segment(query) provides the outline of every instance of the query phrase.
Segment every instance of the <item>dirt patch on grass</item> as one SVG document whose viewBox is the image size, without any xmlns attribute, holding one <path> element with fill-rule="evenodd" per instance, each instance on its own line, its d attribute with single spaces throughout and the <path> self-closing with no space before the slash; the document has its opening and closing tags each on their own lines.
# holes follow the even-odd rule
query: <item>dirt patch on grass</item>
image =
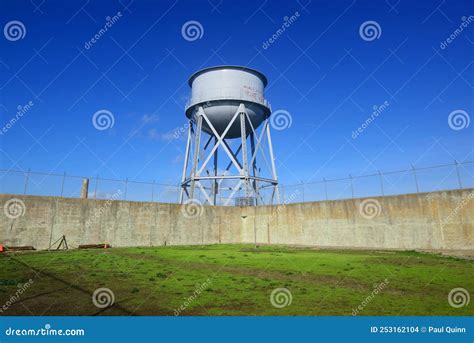
<svg viewBox="0 0 474 343">
<path fill-rule="evenodd" d="M 449 259 L 422 258 L 415 256 L 409 256 L 387 257 L 377 257 L 369 257 L 364 261 L 369 262 L 372 264 L 399 266 L 405 267 L 408 266 L 415 266 L 419 267 L 422 266 L 431 267 L 436 266 L 440 266 L 452 263 Z"/>
<path fill-rule="evenodd" d="M 363 285 L 354 278 L 348 276 L 316 275 L 309 273 L 287 272 L 283 272 L 272 270 L 266 270 L 255 268 L 250 268 L 238 266 L 223 265 L 201 262 L 179 261 L 173 259 L 136 253 L 122 252 L 114 251 L 113 254 L 134 259 L 139 258 L 151 261 L 159 261 L 164 263 L 171 264 L 179 268 L 183 268 L 208 272 L 213 274 L 222 272 L 246 277 L 253 277 L 262 279 L 275 280 L 283 282 L 291 282 L 296 280 L 307 283 L 318 285 L 333 286 L 357 289 L 369 289 L 372 285 Z"/>
</svg>

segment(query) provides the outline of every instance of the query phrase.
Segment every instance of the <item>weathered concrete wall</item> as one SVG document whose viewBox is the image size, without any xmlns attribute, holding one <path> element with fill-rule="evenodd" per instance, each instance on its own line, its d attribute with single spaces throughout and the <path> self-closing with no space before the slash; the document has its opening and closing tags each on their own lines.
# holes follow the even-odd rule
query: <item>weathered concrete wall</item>
<svg viewBox="0 0 474 343">
<path fill-rule="evenodd" d="M 359 199 L 305 203 L 275 206 L 241 208 L 229 207 L 211 207 L 195 208 L 199 213 L 193 216 L 192 207 L 182 205 L 135 202 L 10 195 L 0 195 L 0 203 L 4 210 L 0 218 L 0 243 L 8 246 L 31 245 L 39 249 L 45 249 L 64 234 L 70 246 L 75 247 L 80 244 L 108 243 L 114 246 L 144 246 L 228 243 L 252 243 L 256 240 L 260 244 L 288 244 L 327 247 L 406 249 L 474 250 L 474 189 L 467 189 L 425 194 L 415 194 Z M 23 215 L 7 215 L 5 203 L 14 198 L 24 203 Z"/>
<path fill-rule="evenodd" d="M 68 243 L 72 248 L 84 244 L 108 243 L 115 247 L 126 246 L 190 245 L 194 244 L 239 243 L 241 228 L 239 212 L 234 210 L 234 216 L 224 208 L 214 207 L 196 208 L 199 212 L 193 216 L 193 208 L 188 206 L 186 215 L 183 205 L 154 203 L 47 197 L 8 195 L 0 195 L 0 202 L 2 206 L 13 198 L 21 200 L 24 205 L 24 215 L 14 219 L 10 218 L 3 213 L 0 217 L 0 243 L 9 246 L 31 245 L 38 249 L 47 249 L 51 243 L 65 235 Z"/>
<path fill-rule="evenodd" d="M 242 242 L 254 242 L 255 232 L 259 243 L 274 244 L 288 244 L 327 247 L 347 247 L 389 249 L 464 250 L 474 250 L 474 189 L 450 191 L 335 201 L 314 202 L 265 207 L 247 208 L 247 217 L 242 226 Z"/>
</svg>

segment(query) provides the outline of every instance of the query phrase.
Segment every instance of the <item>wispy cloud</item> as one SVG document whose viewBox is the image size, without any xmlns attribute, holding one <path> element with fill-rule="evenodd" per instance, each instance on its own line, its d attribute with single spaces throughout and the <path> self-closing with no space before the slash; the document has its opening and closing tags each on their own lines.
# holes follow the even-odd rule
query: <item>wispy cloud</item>
<svg viewBox="0 0 474 343">
<path fill-rule="evenodd" d="M 177 139 L 176 135 L 175 130 L 173 130 L 171 131 L 165 132 L 160 134 L 160 139 L 165 140 L 163 141 L 167 141 L 176 140 Z"/>
<path fill-rule="evenodd" d="M 158 115 L 150 114 L 145 114 L 141 117 L 140 122 L 140 126 L 143 126 L 156 123 L 159 122 L 159 117 Z"/>
</svg>

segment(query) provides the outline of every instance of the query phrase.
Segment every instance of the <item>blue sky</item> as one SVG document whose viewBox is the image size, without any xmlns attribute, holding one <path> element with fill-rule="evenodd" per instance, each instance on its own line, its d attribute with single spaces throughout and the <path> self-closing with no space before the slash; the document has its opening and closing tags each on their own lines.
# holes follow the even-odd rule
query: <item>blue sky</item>
<svg viewBox="0 0 474 343">
<path fill-rule="evenodd" d="M 474 112 L 474 22 L 468 24 L 443 50 L 440 46 L 474 11 L 474 1 L 270 1 L 266 2 L 218 0 L 202 1 L 12 1 L 0 0 L 2 27 L 15 20 L 24 24 L 26 33 L 22 39 L 8 40 L 5 33 L 0 40 L 0 127 L 5 125 L 15 116 L 16 108 L 32 102 L 33 106 L 0 137 L 0 165 L 2 169 L 28 170 L 140 180 L 177 184 L 180 180 L 185 144 L 184 136 L 173 140 L 172 131 L 185 125 L 184 105 L 191 92 L 186 81 L 192 73 L 204 67 L 223 64 L 244 65 L 260 70 L 270 79 L 266 95 L 274 110 L 287 110 L 292 116 L 291 128 L 273 132 L 277 169 L 281 184 L 289 184 L 406 168 L 414 165 L 419 167 L 474 159 L 473 124 L 459 130 L 452 129 L 448 121 L 449 113 L 464 110 L 463 119 L 470 119 Z M 92 114 L 103 109 L 110 111 L 114 118 L 113 128 L 100 131 L 92 125 Z M 203 29 L 202 38 L 192 41 L 183 39 L 181 27 L 190 20 L 198 21 Z M 363 40 L 358 29 L 366 21 L 375 21 L 380 28 L 379 37 L 373 40 Z M 296 11 L 300 16 L 265 50 L 263 45 Z M 389 104 L 354 140 L 352 133 L 370 117 L 374 106 Z M 118 11 L 122 15 L 88 50 L 85 46 Z M 3 176 L 3 192 L 20 180 Z M 462 170 L 463 177 L 472 180 L 473 168 Z"/>
</svg>

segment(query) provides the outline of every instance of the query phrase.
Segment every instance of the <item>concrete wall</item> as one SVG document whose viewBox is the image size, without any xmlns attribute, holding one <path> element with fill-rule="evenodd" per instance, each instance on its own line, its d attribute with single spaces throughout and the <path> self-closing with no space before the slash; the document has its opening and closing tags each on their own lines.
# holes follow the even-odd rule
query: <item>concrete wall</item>
<svg viewBox="0 0 474 343">
<path fill-rule="evenodd" d="M 474 189 L 451 191 L 346 200 L 302 203 L 267 207 L 247 208 L 248 215 L 242 226 L 242 242 L 253 243 L 256 231 L 257 243 L 280 244 L 305 245 L 324 247 L 346 247 L 389 249 L 460 250 L 474 250 Z"/>
<path fill-rule="evenodd" d="M 0 195 L 0 204 L 4 204 L 12 198 L 21 200 L 24 204 L 24 215 L 14 219 L 9 218 L 2 212 L 0 216 L 0 244 L 11 246 L 31 245 L 38 249 L 46 249 L 64 234 L 70 247 L 76 247 L 81 244 L 89 244 L 108 243 L 115 247 L 124 246 L 188 245 L 196 244 L 227 243 L 237 243 L 241 241 L 240 236 L 241 229 L 240 218 L 236 210 L 235 215 L 232 219 L 232 213 L 227 213 L 225 208 L 215 207 L 204 207 L 200 215 L 184 215 L 184 205 L 170 204 L 66 198 L 10 195 Z"/>
<path fill-rule="evenodd" d="M 0 195 L 0 204 L 5 208 L 0 218 L 0 243 L 9 246 L 31 245 L 39 249 L 45 249 L 64 234 L 70 246 L 75 247 L 80 244 L 108 243 L 114 246 L 142 246 L 229 243 L 253 243 L 256 237 L 258 244 L 284 244 L 332 247 L 407 249 L 474 250 L 474 189 L 441 192 L 334 201 L 328 201 L 272 206 L 240 208 L 232 207 L 202 207 L 200 215 L 185 214 L 185 209 L 190 210 L 189 206 L 170 204 L 47 197 L 11 195 Z M 5 206 L 12 198 L 21 200 L 24 205 L 23 215 L 16 218 L 6 217 Z"/>
</svg>

